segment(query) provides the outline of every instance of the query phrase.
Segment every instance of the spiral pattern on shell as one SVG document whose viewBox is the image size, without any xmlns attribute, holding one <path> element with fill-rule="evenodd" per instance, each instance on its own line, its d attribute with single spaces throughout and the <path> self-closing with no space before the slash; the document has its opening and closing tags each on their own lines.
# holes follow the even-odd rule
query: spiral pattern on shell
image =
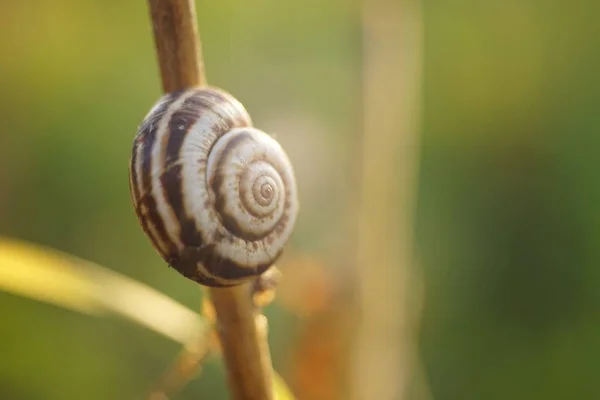
<svg viewBox="0 0 600 400">
<path fill-rule="evenodd" d="M 272 137 L 253 127 L 250 117 L 242 104 L 229 94 L 219 89 L 202 87 L 165 94 L 153 107 L 140 126 L 134 142 L 130 166 L 130 187 L 134 208 L 144 231 L 162 258 L 184 276 L 207 286 L 229 286 L 239 284 L 266 271 L 278 258 L 293 229 L 298 211 L 297 188 L 292 166 L 284 150 Z"/>
</svg>

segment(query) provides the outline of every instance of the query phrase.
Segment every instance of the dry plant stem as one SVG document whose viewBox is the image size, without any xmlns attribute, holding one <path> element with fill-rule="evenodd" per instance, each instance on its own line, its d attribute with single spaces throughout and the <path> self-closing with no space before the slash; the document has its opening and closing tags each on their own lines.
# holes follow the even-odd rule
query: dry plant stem
<svg viewBox="0 0 600 400">
<path fill-rule="evenodd" d="M 272 399 L 272 368 L 266 334 L 266 326 L 259 327 L 260 318 L 251 300 L 250 289 L 246 284 L 230 288 L 216 288 L 211 290 L 211 296 L 217 315 L 217 327 L 222 346 L 222 351 L 229 368 L 229 377 L 234 399 L 245 400 L 267 400 Z M 239 327 L 249 327 L 242 332 Z"/>
<path fill-rule="evenodd" d="M 251 283 L 234 287 L 209 290 L 217 313 L 217 327 L 226 364 L 233 398 L 237 400 L 272 400 L 272 369 L 266 334 L 266 329 L 257 330 L 257 322 L 260 316 L 252 304 L 250 295 Z M 194 4 L 192 0 L 149 0 L 150 13 L 152 18 L 154 37 L 161 73 L 164 92 L 169 92 L 193 86 L 206 85 Z"/>
<path fill-rule="evenodd" d="M 155 43 L 160 68 L 163 90 L 169 92 L 185 88 L 190 86 L 203 85 L 206 81 L 196 20 L 195 4 L 193 0 L 149 0 Z"/>
<path fill-rule="evenodd" d="M 207 334 L 202 339 L 196 338 L 192 348 L 185 347 L 181 350 L 173 364 L 167 370 L 157 383 L 150 396 L 150 400 L 166 399 L 176 394 L 184 388 L 186 384 L 194 378 L 200 372 L 202 363 L 209 353 L 209 339 Z"/>
<path fill-rule="evenodd" d="M 357 331 L 356 356 L 354 365 L 352 400 L 393 400 L 409 398 L 407 391 L 414 374 L 414 324 L 410 301 L 412 254 L 412 237 L 418 154 L 418 132 L 421 46 L 421 18 L 418 0 L 364 0 L 363 5 L 363 17 L 365 39 L 364 106 L 364 129 L 362 177 L 362 209 L 360 215 L 360 236 L 358 253 L 361 325 Z"/>
</svg>

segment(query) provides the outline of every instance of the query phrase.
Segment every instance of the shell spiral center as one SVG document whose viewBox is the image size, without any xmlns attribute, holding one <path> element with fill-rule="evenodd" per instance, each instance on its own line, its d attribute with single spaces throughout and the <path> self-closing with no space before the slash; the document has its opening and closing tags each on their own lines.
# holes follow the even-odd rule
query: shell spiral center
<svg viewBox="0 0 600 400">
<path fill-rule="evenodd" d="M 285 156 L 274 140 L 262 132 L 252 128 L 238 128 L 230 131 L 218 139 L 209 155 L 207 177 L 215 197 L 215 206 L 226 232 L 221 232 L 226 236 L 230 235 L 246 241 L 256 241 L 266 238 L 283 222 L 287 202 L 286 189 L 291 183 Z"/>
</svg>

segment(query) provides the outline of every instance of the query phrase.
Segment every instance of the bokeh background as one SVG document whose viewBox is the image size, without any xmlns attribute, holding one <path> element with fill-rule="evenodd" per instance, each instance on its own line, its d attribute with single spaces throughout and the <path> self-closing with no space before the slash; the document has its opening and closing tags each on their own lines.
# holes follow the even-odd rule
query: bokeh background
<svg viewBox="0 0 600 400">
<path fill-rule="evenodd" d="M 419 102 L 419 171 L 414 249 L 423 289 L 416 348 L 420 359 L 412 377 L 426 387 L 403 397 L 443 399 L 600 399 L 597 371 L 600 367 L 600 111 L 599 2 L 592 0 L 553 1 L 535 0 L 481 1 L 477 0 L 422 1 L 423 54 Z M 1 1 L 0 5 L 0 234 L 49 246 L 91 260 L 149 285 L 191 308 L 199 309 L 201 294 L 197 287 L 163 265 L 141 232 L 129 201 L 127 166 L 137 126 L 161 92 L 146 2 L 49 0 Z M 340 0 L 289 2 L 266 0 L 259 2 L 198 0 L 196 4 L 209 82 L 233 93 L 247 106 L 258 128 L 277 135 L 297 168 L 302 210 L 290 249 L 280 264 L 286 276 L 276 303 L 268 308 L 273 363 L 300 399 L 347 399 L 351 388 L 352 338 L 358 318 L 355 245 L 358 237 L 356 216 L 362 137 L 364 46 L 361 15 L 364 4 Z M 141 399 L 175 358 L 180 346 L 124 319 L 90 317 L 0 292 L 0 399 Z M 226 398 L 223 367 L 217 356 L 209 358 L 199 376 L 174 398 Z"/>
</svg>

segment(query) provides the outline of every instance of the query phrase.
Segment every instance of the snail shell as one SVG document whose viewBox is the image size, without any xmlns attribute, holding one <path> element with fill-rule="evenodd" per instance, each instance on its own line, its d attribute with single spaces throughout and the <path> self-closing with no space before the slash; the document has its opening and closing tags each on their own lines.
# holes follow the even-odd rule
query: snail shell
<svg viewBox="0 0 600 400">
<path fill-rule="evenodd" d="M 250 117 L 242 104 L 229 94 L 217 88 L 203 87 L 183 90 L 164 95 L 153 107 L 140 126 L 134 141 L 130 167 L 130 187 L 135 212 L 144 231 L 161 257 L 181 274 L 201 284 L 215 287 L 236 285 L 263 273 L 276 261 L 292 232 L 299 208 L 296 183 L 292 165 L 282 147 L 269 135 L 253 127 Z"/>
</svg>

